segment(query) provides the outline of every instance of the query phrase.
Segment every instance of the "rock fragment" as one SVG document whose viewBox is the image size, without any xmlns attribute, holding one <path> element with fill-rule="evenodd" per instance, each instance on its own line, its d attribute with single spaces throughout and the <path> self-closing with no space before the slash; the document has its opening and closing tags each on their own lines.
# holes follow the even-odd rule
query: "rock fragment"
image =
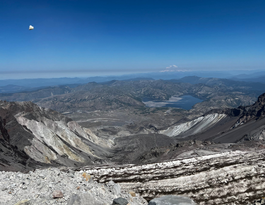
<svg viewBox="0 0 265 205">
<path fill-rule="evenodd" d="M 112 205 L 127 205 L 128 203 L 129 202 L 125 199 L 121 197 L 114 199 Z"/>
<path fill-rule="evenodd" d="M 55 190 L 52 195 L 54 199 L 59 198 L 63 198 L 64 195 L 63 194 L 60 190 Z"/>
</svg>

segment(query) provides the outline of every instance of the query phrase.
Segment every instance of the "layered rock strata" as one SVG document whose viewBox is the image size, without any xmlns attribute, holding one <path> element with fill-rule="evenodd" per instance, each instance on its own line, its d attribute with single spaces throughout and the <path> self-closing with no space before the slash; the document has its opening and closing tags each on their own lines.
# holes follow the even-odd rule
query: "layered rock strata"
<svg viewBox="0 0 265 205">
<path fill-rule="evenodd" d="M 174 195 L 185 195 L 191 198 L 197 203 L 201 205 L 222 204 L 246 204 L 256 199 L 260 199 L 264 196 L 265 182 L 265 150 L 255 152 L 239 151 L 227 152 L 213 155 L 160 163 L 150 164 L 139 166 L 130 165 L 118 167 L 86 169 L 86 173 L 91 174 L 98 182 L 106 182 L 112 180 L 119 183 L 125 190 L 133 190 L 137 193 L 140 193 L 145 199 L 151 199 L 163 195 L 173 194 Z"/>
</svg>

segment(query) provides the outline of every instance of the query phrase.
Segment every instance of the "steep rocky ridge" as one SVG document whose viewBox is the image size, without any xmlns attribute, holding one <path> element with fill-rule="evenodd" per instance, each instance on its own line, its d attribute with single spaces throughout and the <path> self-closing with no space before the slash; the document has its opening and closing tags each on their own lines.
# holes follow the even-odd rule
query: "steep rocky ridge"
<svg viewBox="0 0 265 205">
<path fill-rule="evenodd" d="M 111 145 L 112 141 L 100 139 L 88 129 L 84 129 L 75 122 L 70 119 L 65 117 L 57 112 L 47 109 L 42 108 L 30 102 L 23 102 L 17 103 L 0 101 L 2 121 L 1 122 L 2 146 L 8 147 L 10 155 L 13 155 L 18 152 L 25 157 L 20 160 L 25 169 L 28 166 L 27 163 L 32 162 L 32 166 L 39 163 L 54 165 L 68 165 L 66 166 L 74 165 L 79 166 L 92 163 L 101 162 L 105 160 L 105 156 L 110 154 L 109 149 Z M 7 170 L 10 164 L 9 162 L 1 164 L 3 170 Z M 3 160 L 7 159 L 4 155 Z"/>
<path fill-rule="evenodd" d="M 30 144 L 29 141 L 33 139 L 33 136 L 28 132 L 18 123 L 13 115 L 8 110 L 1 108 L 0 111 L 1 118 L 0 119 L 0 157 L 1 162 L 0 164 L 1 170 L 7 170 L 14 171 L 18 170 L 23 171 L 28 169 L 32 169 L 35 165 L 35 167 L 41 166 L 45 166 L 45 164 L 42 164 L 36 161 L 31 159 L 24 151 L 24 147 Z"/>
</svg>

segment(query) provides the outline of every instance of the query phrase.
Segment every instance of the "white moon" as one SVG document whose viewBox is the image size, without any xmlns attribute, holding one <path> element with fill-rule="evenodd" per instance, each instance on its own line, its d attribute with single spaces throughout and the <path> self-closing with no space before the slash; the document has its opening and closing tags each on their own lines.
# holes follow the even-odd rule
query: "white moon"
<svg viewBox="0 0 265 205">
<path fill-rule="evenodd" d="M 29 27 L 29 30 L 33 30 L 34 28 L 31 24 Z"/>
</svg>

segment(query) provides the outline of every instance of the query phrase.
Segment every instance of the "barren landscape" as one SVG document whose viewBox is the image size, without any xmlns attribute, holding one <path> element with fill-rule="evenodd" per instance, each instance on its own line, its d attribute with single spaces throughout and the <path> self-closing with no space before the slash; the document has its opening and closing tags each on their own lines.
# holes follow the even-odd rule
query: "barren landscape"
<svg viewBox="0 0 265 205">
<path fill-rule="evenodd" d="M 148 200 L 165 195 L 172 195 L 188 196 L 198 204 L 246 204 L 263 198 L 264 174 L 264 150 L 265 94 L 260 95 L 254 104 L 255 93 L 260 93 L 261 87 L 249 95 L 249 90 L 255 89 L 252 84 L 245 83 L 248 87 L 241 88 L 242 83 L 224 81 L 217 79 L 209 79 L 215 86 L 208 87 L 207 83 L 203 84 L 178 83 L 151 80 L 127 81 L 121 82 L 117 81 L 102 84 L 90 83 L 72 88 L 65 93 L 57 93 L 47 97 L 47 89 L 53 90 L 61 87 L 51 87 L 25 93 L 17 93 L 4 96 L 5 101 L 1 101 L 1 170 L 26 172 L 51 167 L 55 167 L 80 172 L 85 172 L 95 180 L 101 183 L 113 181 L 119 183 L 125 194 L 131 191 Z M 194 105 L 192 109 L 186 110 L 175 107 L 148 107 L 142 103 L 141 98 L 168 99 L 172 96 L 190 94 L 203 99 L 200 103 Z M 32 101 L 38 104 L 23 101 L 37 95 L 41 96 Z M 23 102 L 9 102 L 5 100 L 15 100 Z M 220 81 L 228 84 L 220 86 Z M 231 83 L 239 86 L 230 87 Z M 127 94 L 122 90 L 129 89 Z M 7 204 L 11 203 L 5 198 Z M 35 199 L 31 198 L 33 205 Z M 181 92 L 176 88 L 181 87 Z M 187 89 L 184 93 L 183 87 Z"/>
<path fill-rule="evenodd" d="M 0 205 L 226 205 L 265 205 L 265 40 L 265 0 L 231 0 L 86 0 L 0 0 L 0 110 Z"/>
</svg>

